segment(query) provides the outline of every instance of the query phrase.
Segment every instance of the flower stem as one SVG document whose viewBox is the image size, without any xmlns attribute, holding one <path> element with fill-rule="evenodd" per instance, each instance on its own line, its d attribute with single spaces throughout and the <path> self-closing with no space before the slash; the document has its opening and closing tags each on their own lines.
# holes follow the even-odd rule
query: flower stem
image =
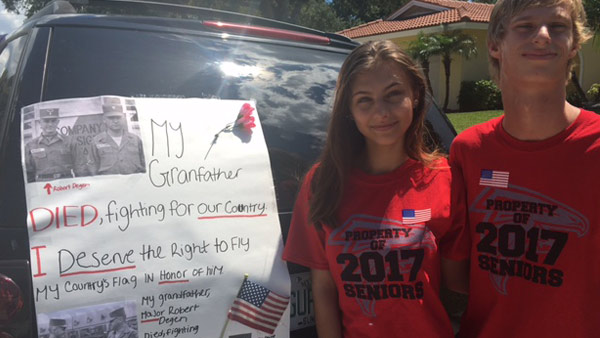
<svg viewBox="0 0 600 338">
<path fill-rule="evenodd" d="M 229 123 L 222 129 L 217 133 L 216 133 L 212 142 L 204 158 L 205 161 L 210 151 L 214 145 L 215 145 L 220 134 L 221 133 L 225 131 L 231 130 L 232 126 L 232 123 Z"/>
</svg>

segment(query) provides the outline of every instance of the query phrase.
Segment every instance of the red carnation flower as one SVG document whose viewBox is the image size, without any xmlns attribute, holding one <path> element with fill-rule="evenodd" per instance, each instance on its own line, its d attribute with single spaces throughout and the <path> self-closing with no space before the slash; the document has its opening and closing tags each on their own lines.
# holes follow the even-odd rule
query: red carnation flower
<svg viewBox="0 0 600 338">
<path fill-rule="evenodd" d="M 241 108 L 236 118 L 236 121 L 232 123 L 228 123 L 225 127 L 216 134 L 206 154 L 204 159 L 206 159 L 209 153 L 213 146 L 216 142 L 221 132 L 233 132 L 234 128 L 240 130 L 240 129 L 248 135 L 252 134 L 252 128 L 256 127 L 255 118 L 252 114 L 256 109 L 248 103 L 244 103 Z"/>
</svg>

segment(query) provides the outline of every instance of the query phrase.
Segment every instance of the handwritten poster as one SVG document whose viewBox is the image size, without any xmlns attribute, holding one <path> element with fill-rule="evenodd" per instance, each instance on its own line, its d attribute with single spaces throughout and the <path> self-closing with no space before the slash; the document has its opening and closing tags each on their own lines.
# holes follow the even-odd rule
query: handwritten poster
<svg viewBox="0 0 600 338">
<path fill-rule="evenodd" d="M 26 188 L 34 295 L 39 337 L 144 337 L 226 337 L 245 338 L 288 337 L 290 281 L 285 264 L 281 260 L 282 242 L 275 195 L 267 148 L 254 102 L 210 99 L 167 99 L 104 96 L 43 102 L 22 109 L 23 165 Z"/>
</svg>

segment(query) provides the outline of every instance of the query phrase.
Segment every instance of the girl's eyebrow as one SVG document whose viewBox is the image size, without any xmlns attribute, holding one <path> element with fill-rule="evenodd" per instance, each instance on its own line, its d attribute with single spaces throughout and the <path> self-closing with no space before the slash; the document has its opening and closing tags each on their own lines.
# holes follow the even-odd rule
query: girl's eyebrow
<svg viewBox="0 0 600 338">
<path fill-rule="evenodd" d="M 383 89 L 384 91 L 389 89 L 393 87 L 398 85 L 402 85 L 402 82 L 397 81 L 393 81 L 387 86 Z M 352 95 L 355 95 L 369 93 L 369 91 L 363 90 L 358 90 L 360 91 L 353 92 Z"/>
</svg>

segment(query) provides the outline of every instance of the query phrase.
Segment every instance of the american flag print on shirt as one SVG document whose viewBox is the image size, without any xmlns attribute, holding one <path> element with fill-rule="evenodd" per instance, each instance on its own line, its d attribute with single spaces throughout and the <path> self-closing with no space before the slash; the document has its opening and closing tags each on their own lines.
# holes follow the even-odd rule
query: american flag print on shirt
<svg viewBox="0 0 600 338">
<path fill-rule="evenodd" d="M 431 208 L 427 209 L 420 210 L 410 209 L 403 209 L 402 214 L 402 224 L 410 224 L 423 223 L 431 220 Z"/>
<path fill-rule="evenodd" d="M 247 326 L 267 333 L 272 334 L 276 328 L 289 303 L 289 297 L 281 296 L 258 284 L 245 279 L 239 293 L 234 302 L 228 314 L 228 318 L 241 323 Z"/>
<path fill-rule="evenodd" d="M 479 183 L 480 186 L 487 186 L 503 188 L 507 188 L 509 180 L 509 172 L 483 169 L 481 172 Z"/>
</svg>

